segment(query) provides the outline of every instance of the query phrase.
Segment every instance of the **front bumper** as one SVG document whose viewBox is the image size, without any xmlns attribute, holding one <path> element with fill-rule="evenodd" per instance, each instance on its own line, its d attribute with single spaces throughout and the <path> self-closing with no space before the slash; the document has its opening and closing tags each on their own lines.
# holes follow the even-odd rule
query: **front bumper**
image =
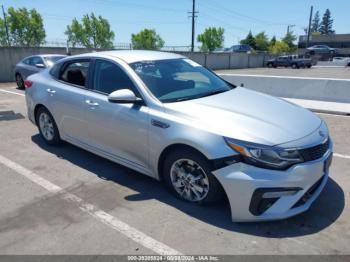
<svg viewBox="0 0 350 262">
<path fill-rule="evenodd" d="M 222 185 L 227 195 L 231 209 L 232 221 L 237 222 L 262 221 L 284 219 L 301 213 L 307 210 L 322 191 L 327 182 L 329 174 L 329 170 L 324 171 L 324 163 L 332 155 L 332 146 L 323 157 L 317 160 L 303 163 L 293 166 L 287 170 L 281 171 L 258 168 L 241 162 L 220 169 L 213 172 Z M 271 189 L 276 188 L 277 190 L 290 189 L 298 189 L 295 194 L 282 196 L 275 200 L 266 211 L 260 214 L 253 214 L 251 206 L 253 196 L 257 189 L 267 189 Z"/>
</svg>

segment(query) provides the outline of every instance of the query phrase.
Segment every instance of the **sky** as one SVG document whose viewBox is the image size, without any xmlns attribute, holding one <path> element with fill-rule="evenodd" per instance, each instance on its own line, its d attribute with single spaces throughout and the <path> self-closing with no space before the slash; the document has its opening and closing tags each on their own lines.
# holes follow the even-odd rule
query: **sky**
<svg viewBox="0 0 350 262">
<path fill-rule="evenodd" d="M 188 13 L 192 8 L 192 0 L 0 0 L 0 4 L 4 5 L 5 9 L 11 6 L 16 8 L 23 7 L 37 9 L 43 17 L 47 36 L 46 40 L 50 42 L 66 42 L 64 31 L 73 18 L 81 19 L 84 14 L 93 12 L 109 20 L 112 29 L 115 33 L 115 43 L 131 43 L 131 33 L 136 33 L 145 28 L 153 28 L 165 41 L 165 46 L 189 46 L 191 42 L 191 19 Z M 311 5 L 315 6 L 314 11 L 320 10 L 321 17 L 326 9 L 330 8 L 334 23 L 334 28 L 337 33 L 350 33 L 350 0 L 344 0 L 251 0 L 247 1 L 231 0 L 196 0 L 196 8 L 198 12 L 196 20 L 196 35 L 203 32 L 209 26 L 223 27 L 225 31 L 225 47 L 236 44 L 247 35 L 250 29 L 254 34 L 264 31 L 270 37 L 275 36 L 279 38 L 283 37 L 286 33 L 288 25 L 295 25 L 291 27 L 297 36 L 304 33 L 304 28 L 307 27 Z"/>
</svg>

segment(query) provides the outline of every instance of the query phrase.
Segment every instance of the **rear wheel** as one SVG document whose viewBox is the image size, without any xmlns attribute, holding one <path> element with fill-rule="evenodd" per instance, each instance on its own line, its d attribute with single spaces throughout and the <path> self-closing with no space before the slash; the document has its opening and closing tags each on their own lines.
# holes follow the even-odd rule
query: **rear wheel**
<svg viewBox="0 0 350 262">
<path fill-rule="evenodd" d="M 48 110 L 44 107 L 40 107 L 42 108 L 39 108 L 37 113 L 36 116 L 36 120 L 41 136 L 47 144 L 52 145 L 57 145 L 61 143 L 62 142 L 60 138 L 59 132 L 56 124 L 52 116 Z"/>
<path fill-rule="evenodd" d="M 23 89 L 25 88 L 23 79 L 20 73 L 17 73 L 15 77 L 16 78 L 16 82 L 17 86 L 19 89 Z"/>
<path fill-rule="evenodd" d="M 209 204 L 221 200 L 224 194 L 222 187 L 211 172 L 211 168 L 208 160 L 197 152 L 190 150 L 178 150 L 170 153 L 165 159 L 163 169 L 163 176 L 166 184 L 173 194 L 179 198 L 186 201 L 204 204 Z"/>
</svg>

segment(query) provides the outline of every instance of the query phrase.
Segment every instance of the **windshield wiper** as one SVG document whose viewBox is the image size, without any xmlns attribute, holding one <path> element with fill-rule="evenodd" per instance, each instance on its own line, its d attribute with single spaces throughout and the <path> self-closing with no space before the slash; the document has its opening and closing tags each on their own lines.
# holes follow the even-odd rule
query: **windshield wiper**
<svg viewBox="0 0 350 262">
<path fill-rule="evenodd" d="M 229 91 L 230 90 L 218 90 L 210 92 L 209 92 L 199 97 L 199 98 L 206 97 L 222 93 Z"/>
<path fill-rule="evenodd" d="M 190 100 L 197 99 L 201 98 L 218 94 L 229 91 L 231 90 L 217 90 L 215 91 L 209 92 L 202 95 L 201 94 L 199 95 L 187 97 L 176 98 L 176 99 L 163 100 L 163 102 L 168 103 L 178 102 Z"/>
</svg>

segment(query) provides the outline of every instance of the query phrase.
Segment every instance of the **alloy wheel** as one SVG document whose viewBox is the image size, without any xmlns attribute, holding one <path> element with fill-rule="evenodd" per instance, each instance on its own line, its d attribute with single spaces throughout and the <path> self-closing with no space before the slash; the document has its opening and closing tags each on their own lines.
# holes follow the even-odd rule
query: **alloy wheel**
<svg viewBox="0 0 350 262">
<path fill-rule="evenodd" d="M 49 141 L 53 140 L 54 136 L 54 127 L 53 122 L 51 118 L 46 112 L 42 112 L 39 117 L 39 125 L 41 132 L 45 139 Z"/>
<path fill-rule="evenodd" d="M 178 194 L 183 198 L 189 201 L 194 202 L 198 202 L 204 199 L 207 195 L 209 191 L 209 180 L 207 175 L 203 169 L 199 164 L 192 160 L 188 159 L 179 159 L 172 164 L 170 171 L 170 176 L 172 185 Z"/>
</svg>

